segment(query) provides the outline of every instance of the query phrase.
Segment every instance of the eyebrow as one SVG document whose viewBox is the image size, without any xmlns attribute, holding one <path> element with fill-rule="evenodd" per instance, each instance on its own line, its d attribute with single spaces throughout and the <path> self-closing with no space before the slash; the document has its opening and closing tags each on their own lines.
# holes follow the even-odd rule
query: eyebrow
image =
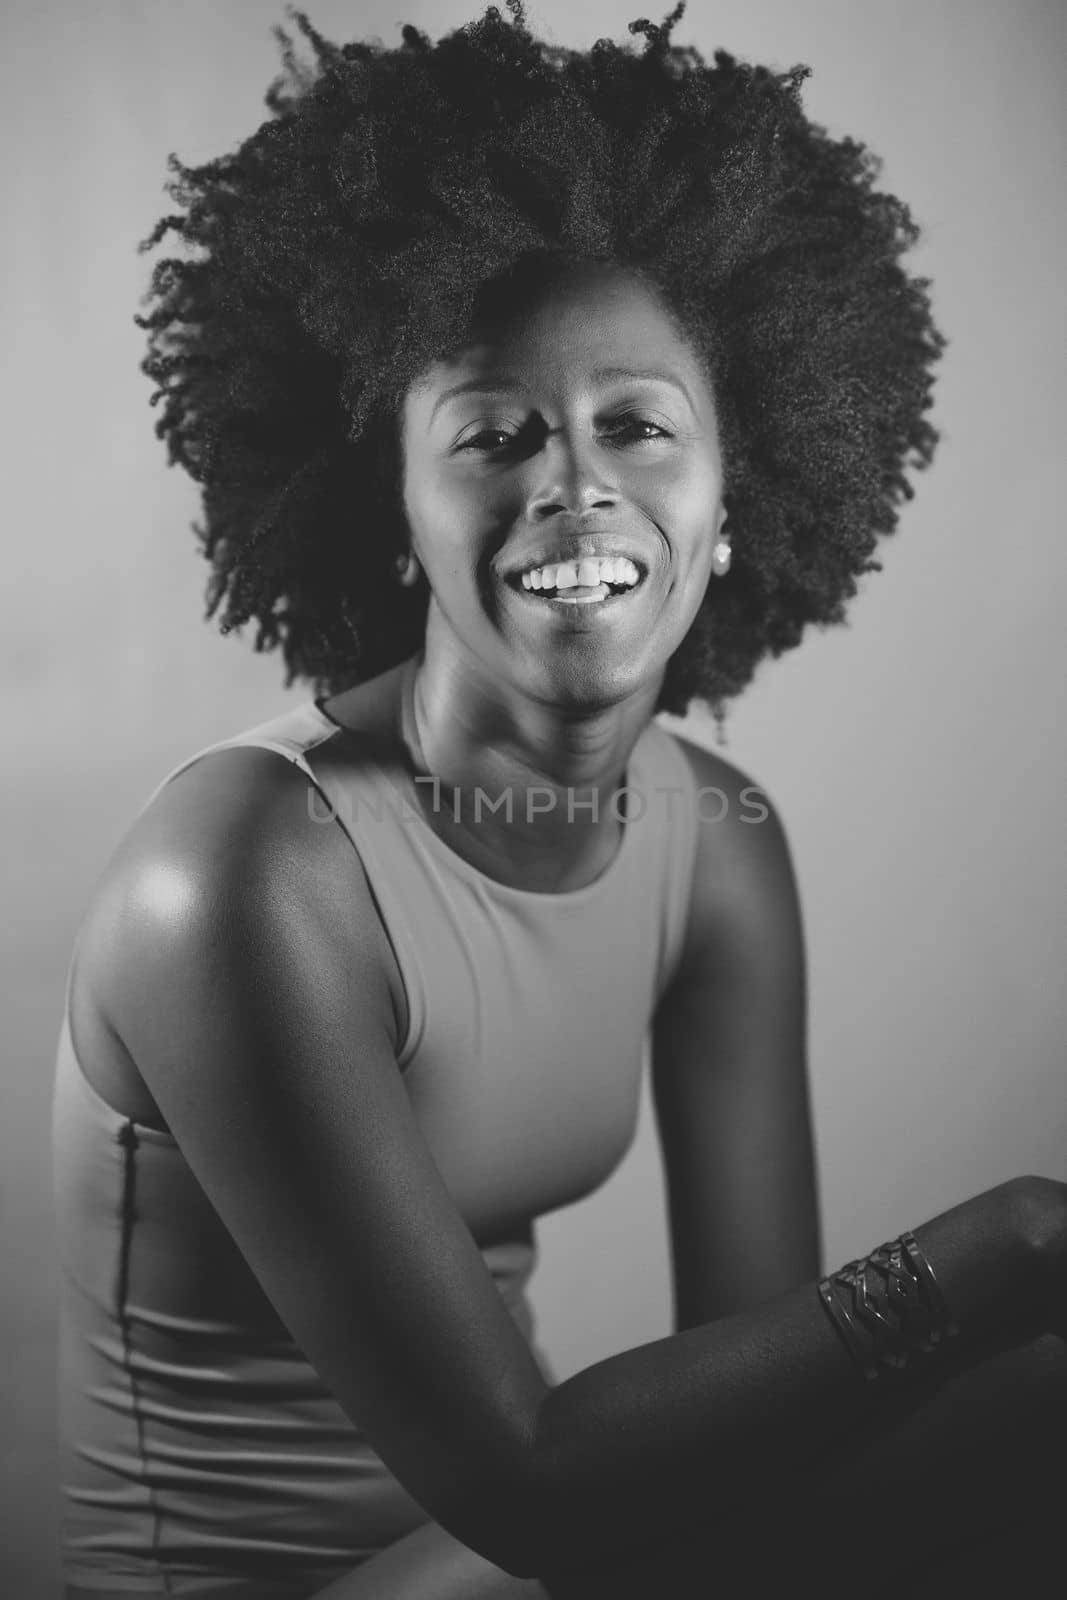
<svg viewBox="0 0 1067 1600">
<path fill-rule="evenodd" d="M 489 394 L 520 392 L 524 386 L 520 380 L 507 374 L 494 378 L 474 378 L 466 380 L 442 392 L 435 403 L 430 418 L 431 424 L 440 407 L 451 399 L 462 394 L 474 392 Z M 663 382 L 679 390 L 694 411 L 695 407 L 688 390 L 681 379 L 665 371 L 654 369 L 635 369 L 617 366 L 605 366 L 596 369 L 590 374 L 595 383 L 623 379 Z"/>
</svg>

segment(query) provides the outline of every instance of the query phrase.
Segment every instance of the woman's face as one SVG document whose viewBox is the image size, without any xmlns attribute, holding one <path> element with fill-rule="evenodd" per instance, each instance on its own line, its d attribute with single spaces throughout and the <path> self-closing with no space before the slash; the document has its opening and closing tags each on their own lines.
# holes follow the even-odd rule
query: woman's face
<svg viewBox="0 0 1067 1600">
<path fill-rule="evenodd" d="M 402 419 L 404 503 L 414 549 L 431 588 L 427 629 L 427 660 L 442 656 L 496 684 L 505 682 L 550 703 L 593 706 L 658 689 L 667 661 L 683 640 L 703 599 L 722 515 L 722 472 L 713 396 L 698 359 L 678 332 L 653 290 L 623 269 L 590 263 L 573 269 L 521 310 L 478 331 L 457 354 L 431 367 L 405 397 Z M 602 555 L 626 555 L 642 574 L 637 587 L 608 600 L 552 598 L 523 588 L 522 573 L 553 563 Z M 597 573 L 575 569 L 580 584 Z"/>
</svg>

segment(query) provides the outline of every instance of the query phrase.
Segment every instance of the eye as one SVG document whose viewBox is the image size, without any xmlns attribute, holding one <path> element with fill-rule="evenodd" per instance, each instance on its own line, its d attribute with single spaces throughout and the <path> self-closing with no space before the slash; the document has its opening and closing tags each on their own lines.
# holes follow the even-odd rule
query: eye
<svg viewBox="0 0 1067 1600">
<path fill-rule="evenodd" d="M 460 450 L 480 449 L 479 442 L 483 440 L 499 439 L 505 441 L 506 444 L 514 443 L 518 435 L 508 433 L 500 429 L 485 429 L 465 441 L 456 448 Z M 483 453 L 496 453 L 490 450 Z"/>
<path fill-rule="evenodd" d="M 456 447 L 459 451 L 472 450 L 488 455 L 497 454 L 518 441 L 520 434 L 510 433 L 502 429 L 483 429 Z M 669 438 L 674 437 L 669 431 L 647 418 L 629 412 L 616 420 L 616 424 L 606 430 L 609 436 L 629 434 L 641 428 L 653 430 L 651 435 L 635 439 L 636 443 L 652 442 L 655 437 Z M 504 441 L 500 447 L 486 446 L 481 442 L 494 439 Z"/>
<path fill-rule="evenodd" d="M 653 429 L 653 436 L 668 438 L 672 437 L 669 431 L 647 418 L 631 413 L 627 413 L 618 420 L 626 426 L 609 429 L 610 433 L 631 433 L 634 429 L 645 428 Z M 646 436 L 646 438 L 637 440 L 638 443 L 652 442 L 652 438 Z"/>
</svg>

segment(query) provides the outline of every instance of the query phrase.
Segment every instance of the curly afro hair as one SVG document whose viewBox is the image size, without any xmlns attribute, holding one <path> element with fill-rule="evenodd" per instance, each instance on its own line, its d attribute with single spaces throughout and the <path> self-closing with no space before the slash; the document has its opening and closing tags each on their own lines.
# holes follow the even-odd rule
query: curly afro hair
<svg viewBox="0 0 1067 1600">
<path fill-rule="evenodd" d="M 406 543 L 398 420 L 405 391 L 427 366 L 462 345 L 481 291 L 575 260 L 615 262 L 651 283 L 709 374 L 719 417 L 733 562 L 728 579 L 711 581 L 691 629 L 668 663 L 655 710 L 684 716 L 694 696 L 710 706 L 722 737 L 726 701 L 749 683 L 760 660 L 798 645 L 806 624 L 839 624 L 880 535 L 894 531 L 900 502 L 914 493 L 905 472 L 929 464 L 938 436 L 926 416 L 943 339 L 932 320 L 927 280 L 907 274 L 900 259 L 919 236 L 906 204 L 874 187 L 881 163 L 861 144 L 811 123 L 800 104 L 804 65 L 781 73 L 669 42 L 685 0 L 658 26 L 642 18 L 628 28 L 646 36 L 642 52 L 601 37 L 587 53 L 546 44 L 529 33 L 521 0 L 507 0 L 510 22 L 495 8 L 437 42 L 405 24 L 400 45 L 328 43 L 298 9 L 286 7 L 315 51 L 314 68 L 297 60 L 289 34 L 276 26 L 286 68 L 264 97 L 272 115 L 230 155 L 190 169 L 170 155 L 167 192 L 185 213 L 161 218 L 141 252 L 175 229 L 201 256 L 157 261 L 146 296 L 149 355 L 141 365 L 165 403 L 155 431 L 202 488 L 204 524 L 193 526 L 211 568 L 206 611 L 226 633 L 256 619 L 255 650 L 282 646 L 287 687 L 299 677 L 325 695 L 381 674 L 420 647 L 429 593 L 395 583 L 391 563 Z"/>
</svg>

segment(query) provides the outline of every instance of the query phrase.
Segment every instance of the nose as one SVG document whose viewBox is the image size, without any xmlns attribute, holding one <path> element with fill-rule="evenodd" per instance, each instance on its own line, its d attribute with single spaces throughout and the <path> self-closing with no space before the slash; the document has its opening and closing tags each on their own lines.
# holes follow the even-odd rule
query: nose
<svg viewBox="0 0 1067 1600">
<path fill-rule="evenodd" d="M 536 485 L 527 503 L 528 520 L 534 522 L 545 519 L 561 511 L 579 515 L 587 510 L 608 508 L 617 504 L 620 498 L 618 491 L 604 475 L 602 461 L 596 458 L 594 447 L 572 437 L 568 439 L 563 428 L 545 432 L 543 450 L 539 454 L 539 468 Z"/>
</svg>

